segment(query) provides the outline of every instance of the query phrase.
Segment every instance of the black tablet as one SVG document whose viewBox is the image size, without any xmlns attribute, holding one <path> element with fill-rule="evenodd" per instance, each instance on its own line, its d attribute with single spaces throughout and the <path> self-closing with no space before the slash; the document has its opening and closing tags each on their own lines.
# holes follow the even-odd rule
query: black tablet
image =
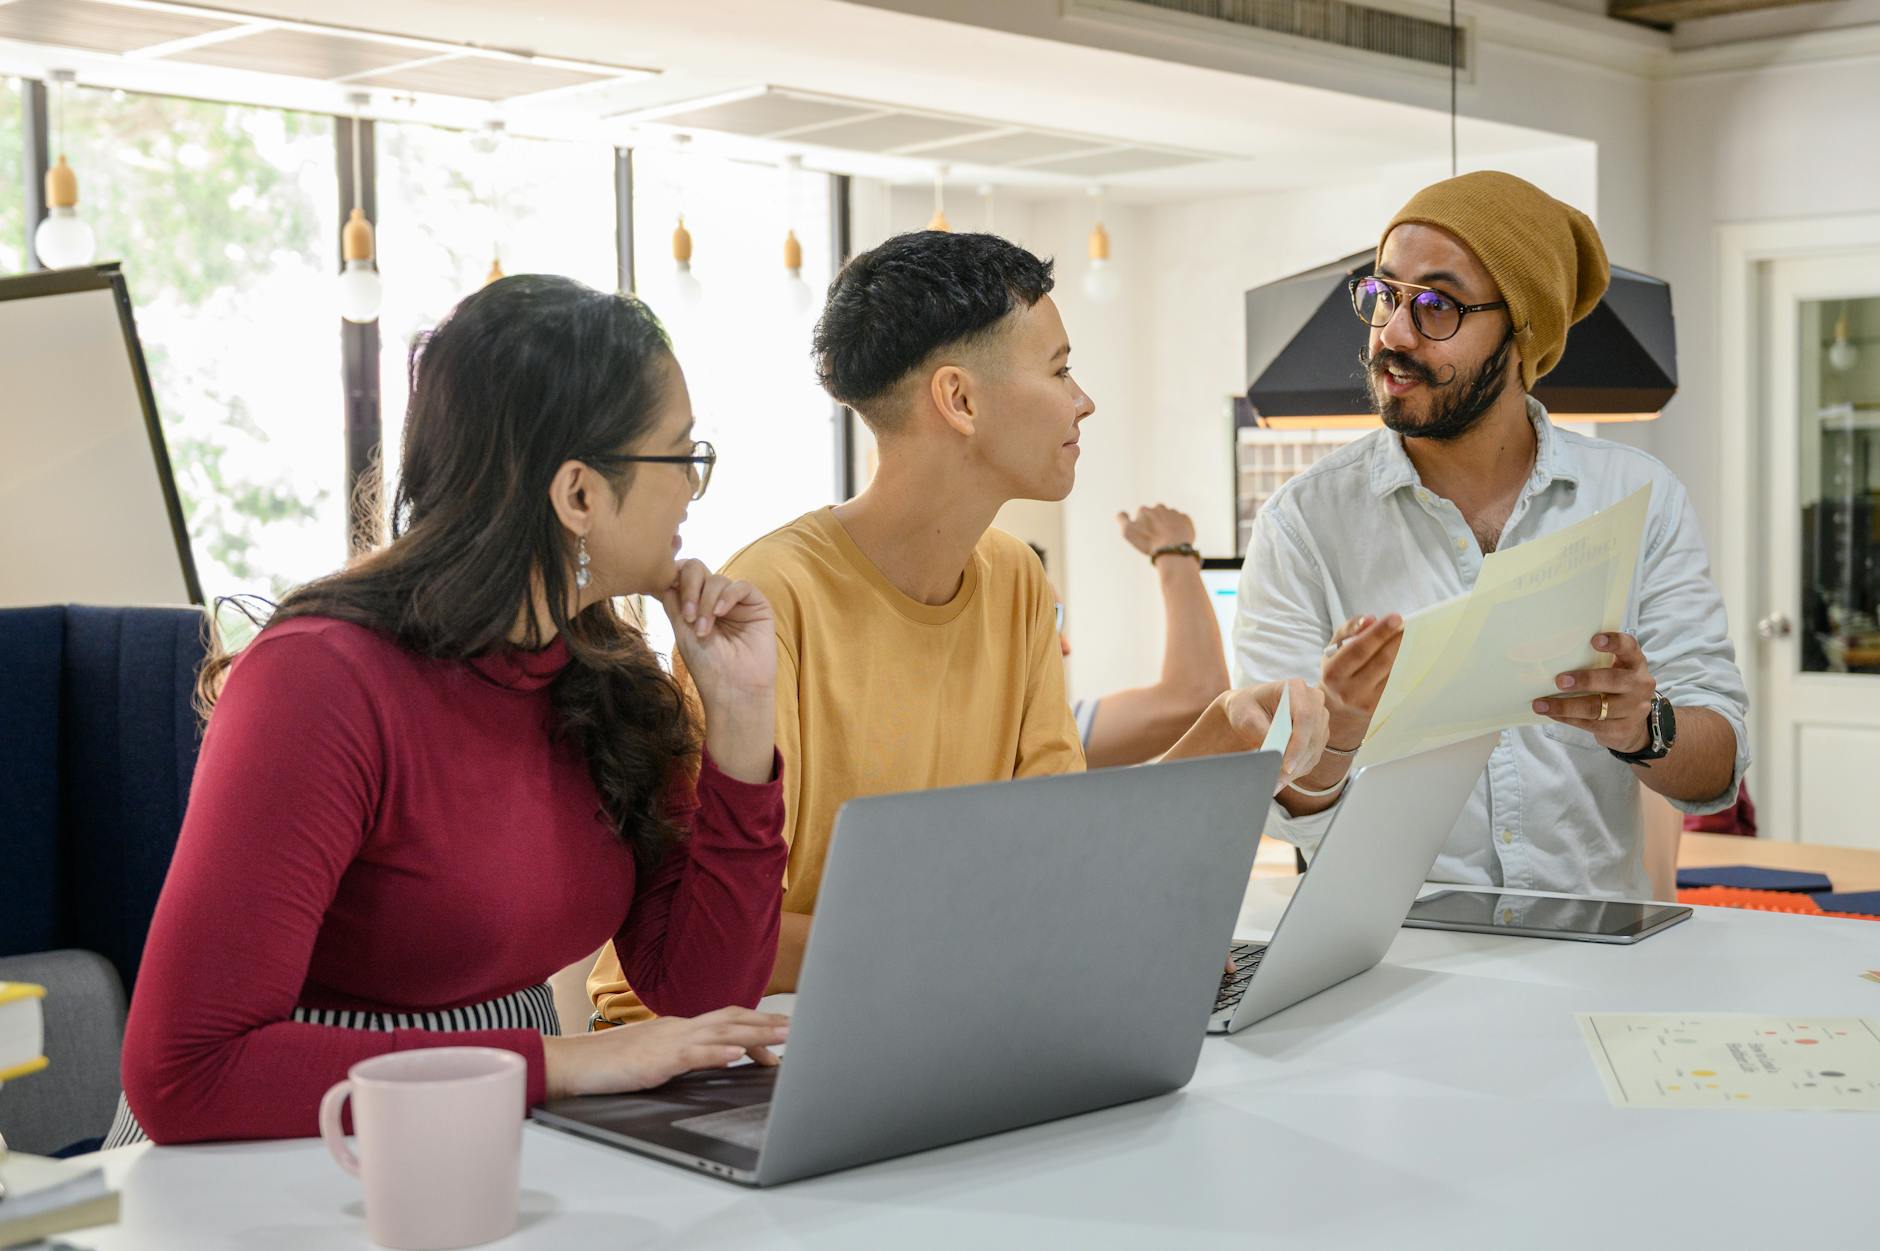
<svg viewBox="0 0 1880 1251">
<path fill-rule="evenodd" d="M 1417 900 L 1404 922 L 1406 927 L 1455 930 L 1515 936 L 1620 944 L 1630 944 L 1690 917 L 1693 910 L 1686 906 L 1586 898 L 1553 898 L 1468 890 L 1444 890 Z"/>
</svg>

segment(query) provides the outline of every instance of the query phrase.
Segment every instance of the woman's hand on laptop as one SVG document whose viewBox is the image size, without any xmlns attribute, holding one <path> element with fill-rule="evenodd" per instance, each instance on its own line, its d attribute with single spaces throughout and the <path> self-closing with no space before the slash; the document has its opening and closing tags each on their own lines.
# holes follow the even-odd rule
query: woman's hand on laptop
<svg viewBox="0 0 1880 1251">
<path fill-rule="evenodd" d="M 727 1007 L 692 1018 L 662 1017 L 582 1035 L 544 1038 L 545 1085 L 548 1098 L 629 1092 L 653 1088 L 693 1070 L 724 1068 L 748 1055 L 757 1065 L 775 1065 L 779 1061 L 767 1048 L 787 1040 L 789 1017 L 740 1007 Z"/>
<path fill-rule="evenodd" d="M 762 593 L 751 584 L 712 573 L 701 561 L 683 561 L 672 585 L 662 594 L 662 603 L 673 627 L 677 649 L 703 706 L 707 749 L 722 772 L 744 782 L 765 782 L 771 777 L 775 737 L 775 695 L 776 647 L 773 611 Z"/>
</svg>

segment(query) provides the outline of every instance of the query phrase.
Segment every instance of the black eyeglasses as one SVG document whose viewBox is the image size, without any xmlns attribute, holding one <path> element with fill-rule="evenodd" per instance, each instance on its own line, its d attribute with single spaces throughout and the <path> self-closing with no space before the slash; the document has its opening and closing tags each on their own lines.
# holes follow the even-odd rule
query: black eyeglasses
<svg viewBox="0 0 1880 1251">
<path fill-rule="evenodd" d="M 687 466 L 693 489 L 691 498 L 696 501 L 704 495 L 711 479 L 717 457 L 714 446 L 708 441 L 698 440 L 692 446 L 690 454 L 684 455 L 610 454 L 598 454 L 576 458 L 585 461 L 611 464 L 638 463 L 682 464 Z"/>
<path fill-rule="evenodd" d="M 1462 305 L 1433 288 L 1372 276 L 1352 278 L 1348 283 L 1354 309 L 1360 319 L 1374 329 L 1389 324 L 1406 292 L 1416 292 L 1409 299 L 1410 315 L 1418 334 L 1426 340 L 1441 341 L 1449 339 L 1458 333 L 1463 319 L 1467 314 L 1506 306 L 1505 300 L 1472 305 Z"/>
</svg>

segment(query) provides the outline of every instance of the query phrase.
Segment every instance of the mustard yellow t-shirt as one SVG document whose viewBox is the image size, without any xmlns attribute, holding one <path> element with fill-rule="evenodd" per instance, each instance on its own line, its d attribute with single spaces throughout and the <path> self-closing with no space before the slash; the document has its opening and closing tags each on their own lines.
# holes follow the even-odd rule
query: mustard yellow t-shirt
<svg viewBox="0 0 1880 1251">
<path fill-rule="evenodd" d="M 850 798 L 1083 770 L 1084 756 L 1066 696 L 1053 597 L 1039 560 L 1024 542 L 992 529 L 977 543 L 957 594 L 945 605 L 927 605 L 900 593 L 861 551 L 827 507 L 800 518 L 734 554 L 721 572 L 756 585 L 774 607 L 778 641 L 777 738 L 784 765 L 785 835 L 791 846 L 783 905 L 785 911 L 813 914 L 836 812 Z M 590 996 L 610 1021 L 633 1020 L 649 1015 L 627 986 L 612 947 L 603 951 L 587 982 Z"/>
</svg>

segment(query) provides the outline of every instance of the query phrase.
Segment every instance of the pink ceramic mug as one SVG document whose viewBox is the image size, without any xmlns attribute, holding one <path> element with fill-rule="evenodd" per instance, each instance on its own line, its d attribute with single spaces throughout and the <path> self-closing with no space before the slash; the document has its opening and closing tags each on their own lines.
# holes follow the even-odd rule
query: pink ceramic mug
<svg viewBox="0 0 1880 1251">
<path fill-rule="evenodd" d="M 476 1245 L 509 1235 L 517 1224 L 522 1123 L 526 1112 L 526 1063 L 518 1053 L 487 1047 L 442 1047 L 384 1054 L 352 1065 L 348 1077 L 325 1094 L 319 1112 L 320 1133 L 337 1163 L 365 1183 L 367 1233 L 374 1243 L 407 1251 L 439 1251 Z M 340 1115 L 349 1098 L 359 1150 L 357 1157 L 345 1144 Z"/>
</svg>

